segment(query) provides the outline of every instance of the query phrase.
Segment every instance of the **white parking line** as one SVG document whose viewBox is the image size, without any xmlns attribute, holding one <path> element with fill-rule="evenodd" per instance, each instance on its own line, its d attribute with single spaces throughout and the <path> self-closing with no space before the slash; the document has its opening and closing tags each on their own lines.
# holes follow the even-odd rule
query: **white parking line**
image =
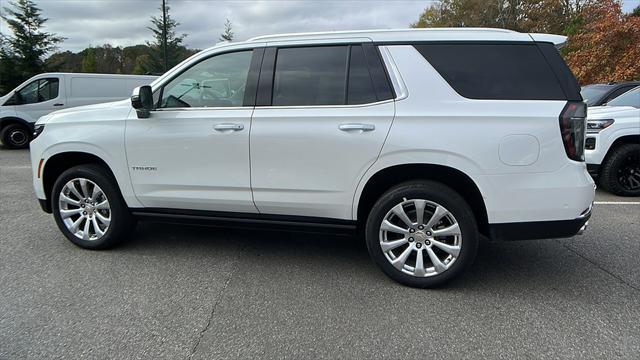
<svg viewBox="0 0 640 360">
<path fill-rule="evenodd" d="M 595 201 L 594 204 L 599 205 L 640 205 L 640 202 L 636 202 L 614 201 Z"/>
</svg>

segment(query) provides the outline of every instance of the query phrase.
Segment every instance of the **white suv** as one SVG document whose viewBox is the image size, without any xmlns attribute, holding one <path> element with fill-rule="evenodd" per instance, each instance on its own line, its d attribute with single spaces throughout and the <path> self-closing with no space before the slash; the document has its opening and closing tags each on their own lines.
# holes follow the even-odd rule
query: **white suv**
<svg viewBox="0 0 640 360">
<path fill-rule="evenodd" d="M 148 86 L 139 87 L 129 101 L 65 110 L 41 118 L 37 125 L 38 137 L 30 144 L 36 195 L 45 211 L 52 212 L 61 231 L 75 244 L 90 249 L 106 248 L 125 238 L 139 217 L 167 221 L 208 221 L 230 226 L 254 224 L 260 229 L 281 225 L 306 229 L 363 230 L 371 257 L 388 276 L 404 284 L 420 287 L 437 286 L 455 277 L 473 261 L 481 236 L 508 240 L 573 236 L 582 231 L 590 215 L 595 188 L 584 163 L 585 108 L 576 81 L 555 48 L 564 37 L 490 29 L 435 29 L 338 32 L 268 36 L 209 48 L 178 65 Z"/>
<path fill-rule="evenodd" d="M 603 188 L 619 196 L 640 196 L 640 86 L 613 99 L 604 106 L 593 107 L 589 108 L 589 116 L 587 121 L 586 156 L 587 167 L 591 174 L 597 177 Z"/>
</svg>

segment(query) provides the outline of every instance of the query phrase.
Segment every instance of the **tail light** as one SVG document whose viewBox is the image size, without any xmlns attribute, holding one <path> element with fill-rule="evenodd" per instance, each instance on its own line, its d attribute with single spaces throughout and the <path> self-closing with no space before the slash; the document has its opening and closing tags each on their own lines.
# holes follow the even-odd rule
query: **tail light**
<svg viewBox="0 0 640 360">
<path fill-rule="evenodd" d="M 577 161 L 584 161 L 584 153 L 586 126 L 587 105 L 583 102 L 569 101 L 560 115 L 559 120 L 561 135 L 565 151 L 569 159 Z"/>
</svg>

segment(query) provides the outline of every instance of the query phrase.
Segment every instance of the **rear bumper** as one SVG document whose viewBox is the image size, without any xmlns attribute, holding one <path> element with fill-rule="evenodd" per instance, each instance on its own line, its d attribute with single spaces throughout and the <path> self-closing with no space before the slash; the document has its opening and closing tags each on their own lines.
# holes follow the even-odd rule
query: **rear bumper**
<svg viewBox="0 0 640 360">
<path fill-rule="evenodd" d="M 550 221 L 528 222 L 493 224 L 489 224 L 489 235 L 492 240 L 503 241 L 540 239 L 555 238 L 563 238 L 570 237 L 581 234 L 585 230 L 592 211 L 591 206 L 578 218 L 571 220 Z"/>
<path fill-rule="evenodd" d="M 596 164 L 587 164 L 587 169 L 589 173 L 592 177 L 597 177 L 599 172 L 600 165 Z"/>
</svg>

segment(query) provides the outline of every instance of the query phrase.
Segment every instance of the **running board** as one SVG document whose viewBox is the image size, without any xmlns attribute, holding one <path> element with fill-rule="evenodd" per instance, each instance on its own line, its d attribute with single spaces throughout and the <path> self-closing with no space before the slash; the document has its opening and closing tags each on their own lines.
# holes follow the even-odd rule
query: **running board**
<svg viewBox="0 0 640 360">
<path fill-rule="evenodd" d="M 295 232 L 326 233 L 345 235 L 352 235 L 356 233 L 358 223 L 354 221 L 314 217 L 294 216 L 261 214 L 239 213 L 220 212 L 193 210 L 161 209 L 155 208 L 134 208 L 130 210 L 133 215 L 143 220 L 157 222 L 199 225 L 228 228 L 258 228 L 264 230 L 281 230 Z"/>
</svg>

